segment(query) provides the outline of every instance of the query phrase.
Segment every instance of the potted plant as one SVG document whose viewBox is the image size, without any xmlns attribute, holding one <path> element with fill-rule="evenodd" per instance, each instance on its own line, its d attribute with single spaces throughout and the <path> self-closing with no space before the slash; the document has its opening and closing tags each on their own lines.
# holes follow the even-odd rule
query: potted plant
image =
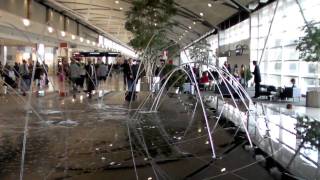
<svg viewBox="0 0 320 180">
<path fill-rule="evenodd" d="M 184 84 L 186 80 L 186 75 L 182 72 L 184 71 L 178 70 L 180 71 L 175 72 L 170 78 L 167 83 L 166 86 L 167 89 L 170 90 L 169 88 L 171 87 L 174 89 L 170 89 L 176 93 L 182 90 Z M 172 72 L 173 69 L 177 67 L 176 66 L 171 64 L 166 64 L 163 70 L 163 74 L 168 76 L 170 72 Z M 166 78 L 163 80 L 164 83 L 168 77 L 164 77 Z"/>
<path fill-rule="evenodd" d="M 245 82 L 245 87 L 249 86 L 248 85 L 248 81 L 252 78 L 252 71 L 251 73 L 250 68 L 246 67 L 245 68 L 244 78 Z"/>
<path fill-rule="evenodd" d="M 315 77 L 316 83 L 315 81 L 316 86 L 315 90 L 311 91 L 307 93 L 307 106 L 316 107 L 320 107 L 320 98 L 319 79 L 319 75 L 318 77 L 319 72 L 320 52 L 320 33 L 319 22 L 317 23 L 308 23 L 304 28 L 305 34 L 306 35 L 298 40 L 296 49 L 299 50 L 300 54 L 300 59 L 301 59 L 307 62 L 316 62 L 317 64 L 316 72 Z"/>
<path fill-rule="evenodd" d="M 312 119 L 307 116 L 298 116 L 297 119 L 296 129 L 297 131 L 297 139 L 300 139 L 301 141 L 294 154 L 288 163 L 287 167 L 289 168 L 292 163 L 299 153 L 300 153 L 301 149 L 312 150 L 320 151 L 320 130 L 319 132 L 320 127 L 320 123 L 318 120 Z"/>
</svg>

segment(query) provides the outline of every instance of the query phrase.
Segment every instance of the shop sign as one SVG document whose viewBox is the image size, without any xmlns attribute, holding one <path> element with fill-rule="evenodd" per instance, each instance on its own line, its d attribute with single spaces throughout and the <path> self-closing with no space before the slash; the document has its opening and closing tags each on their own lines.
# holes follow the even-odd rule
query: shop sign
<svg viewBox="0 0 320 180">
<path fill-rule="evenodd" d="M 68 48 L 68 43 L 64 42 L 60 43 L 60 48 Z"/>
</svg>

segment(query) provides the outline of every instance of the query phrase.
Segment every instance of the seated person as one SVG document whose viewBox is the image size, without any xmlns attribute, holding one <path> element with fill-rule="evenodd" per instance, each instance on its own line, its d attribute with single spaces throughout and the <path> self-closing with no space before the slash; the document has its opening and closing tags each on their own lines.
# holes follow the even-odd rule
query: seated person
<svg viewBox="0 0 320 180">
<path fill-rule="evenodd" d="M 285 92 L 285 88 L 280 88 L 280 97 L 283 101 L 286 97 L 287 95 L 287 92 Z M 290 81 L 291 85 L 291 88 L 295 88 L 297 86 L 295 84 L 296 82 L 294 78 L 293 77 Z"/>
<path fill-rule="evenodd" d="M 209 81 L 208 72 L 204 72 L 203 71 L 202 76 L 200 79 L 200 84 L 203 88 L 204 86 L 205 91 L 208 87 L 209 89 L 210 82 Z"/>
<path fill-rule="evenodd" d="M 296 82 L 294 78 L 293 77 L 290 81 L 292 85 L 292 88 L 295 88 L 297 86 L 295 84 Z"/>
</svg>

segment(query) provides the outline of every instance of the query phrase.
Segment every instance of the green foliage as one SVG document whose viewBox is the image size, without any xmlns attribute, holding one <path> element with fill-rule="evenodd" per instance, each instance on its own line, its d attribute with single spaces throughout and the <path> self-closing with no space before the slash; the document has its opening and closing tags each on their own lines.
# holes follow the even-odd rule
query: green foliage
<svg viewBox="0 0 320 180">
<path fill-rule="evenodd" d="M 320 149 L 320 122 L 316 120 L 312 119 L 306 116 L 305 117 L 301 117 L 301 116 L 297 118 L 297 134 L 302 137 L 301 138 L 306 145 L 307 143 L 307 146 L 304 145 L 304 148 L 310 149 L 317 148 L 319 151 Z"/>
<path fill-rule="evenodd" d="M 175 87 L 182 87 L 185 81 L 186 76 L 183 71 L 179 70 L 180 71 L 176 71 L 171 77 L 168 81 L 167 85 L 165 86 L 168 87 L 169 87 L 173 85 Z M 166 64 L 164 68 L 163 69 L 163 74 L 165 75 L 169 75 L 167 74 L 171 72 L 177 67 L 174 65 L 170 64 Z"/>
<path fill-rule="evenodd" d="M 169 55 L 169 59 L 170 59 L 174 58 L 178 56 L 179 58 L 180 54 L 180 45 L 178 44 L 173 44 L 175 43 L 171 41 L 171 43 L 170 47 L 167 48 L 167 50 Z"/>
<path fill-rule="evenodd" d="M 305 27 L 304 28 L 306 35 L 303 37 L 299 39 L 296 49 L 300 51 L 300 58 L 305 61 L 310 62 L 319 62 L 320 60 L 320 28 L 316 25 L 320 23 L 311 23 L 313 24 L 309 24 Z"/>
<path fill-rule="evenodd" d="M 244 70 L 245 74 L 245 81 L 248 82 L 252 77 L 252 71 L 251 73 L 250 68 L 245 68 L 245 72 Z"/>
<path fill-rule="evenodd" d="M 170 27 L 172 24 L 168 21 L 172 16 L 176 14 L 176 9 L 174 5 L 174 0 L 133 0 L 131 9 L 127 13 L 127 20 L 125 26 L 127 30 L 133 33 L 134 37 L 129 43 L 133 48 L 140 51 L 147 47 L 148 43 L 150 42 L 149 48 L 155 50 L 159 50 L 159 46 L 168 43 L 165 34 L 164 29 Z M 149 40 L 153 37 L 152 41 Z"/>
<path fill-rule="evenodd" d="M 209 62 L 209 53 L 213 50 L 209 49 L 211 48 L 209 43 L 208 43 L 206 39 L 203 39 L 201 40 L 190 47 L 190 52 L 189 50 L 191 60 L 196 61 L 201 61 L 205 63 Z"/>
</svg>

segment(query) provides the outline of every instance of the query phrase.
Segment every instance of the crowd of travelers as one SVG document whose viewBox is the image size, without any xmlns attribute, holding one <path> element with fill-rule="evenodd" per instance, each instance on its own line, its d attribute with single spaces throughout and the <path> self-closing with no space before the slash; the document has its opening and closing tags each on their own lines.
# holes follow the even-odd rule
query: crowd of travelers
<svg viewBox="0 0 320 180">
<path fill-rule="evenodd" d="M 21 64 L 16 62 L 12 67 L 8 64 L 2 65 L 0 62 L 0 75 L 4 82 L 3 83 L 3 90 L 5 94 L 7 93 L 9 88 L 19 90 L 23 96 L 26 96 L 26 92 L 29 91 L 30 87 L 32 83 L 31 81 L 34 70 L 34 78 L 33 76 L 34 81 L 33 81 L 35 86 L 39 89 L 43 88 L 48 85 L 49 81 L 48 80 L 48 66 L 44 61 L 42 65 L 38 62 L 37 61 L 34 65 L 32 60 L 29 64 L 26 60 L 22 60 Z"/>
<path fill-rule="evenodd" d="M 200 88 L 204 90 L 212 90 L 215 81 L 220 80 L 220 76 L 218 72 L 215 70 L 209 70 L 201 71 L 201 69 L 198 64 L 197 64 L 192 67 L 192 69 L 193 73 L 198 83 Z M 236 63 L 232 69 L 231 65 L 226 62 L 223 65 L 222 70 L 223 68 L 223 74 L 227 76 L 225 77 L 229 80 L 230 75 L 244 87 L 247 87 L 248 78 L 246 72 L 248 69 L 243 63 L 239 69 L 237 64 Z M 187 64 L 184 68 L 189 72 L 190 76 L 191 78 L 192 76 L 191 69 Z"/>
<path fill-rule="evenodd" d="M 139 65 L 140 61 L 132 59 L 126 59 L 121 63 L 109 64 L 105 63 L 100 59 L 94 60 L 96 59 L 87 58 L 85 63 L 79 60 L 80 59 L 70 58 L 70 63 L 65 59 L 61 59 L 58 63 L 56 72 L 57 72 L 56 76 L 58 80 L 59 84 L 63 84 L 63 87 L 68 91 L 64 84 L 70 84 L 69 92 L 75 97 L 77 93 L 79 93 L 83 91 L 87 93 L 88 98 L 92 98 L 93 92 L 99 85 L 104 84 L 108 76 L 112 76 L 111 68 L 114 73 L 123 73 L 123 80 L 127 91 L 126 96 L 126 100 L 131 100 L 136 98 L 136 85 L 138 80 L 144 74 L 140 73 L 138 75 Z M 45 62 L 41 63 L 36 61 L 34 66 L 33 61 L 22 60 L 21 64 L 17 62 L 12 66 L 8 64 L 2 65 L 0 61 L 0 72 L 3 88 L 2 92 L 7 93 L 9 89 L 13 89 L 25 97 L 31 86 L 35 87 L 39 90 L 44 89 L 48 86 L 49 82 L 48 77 L 48 66 Z"/>
</svg>

